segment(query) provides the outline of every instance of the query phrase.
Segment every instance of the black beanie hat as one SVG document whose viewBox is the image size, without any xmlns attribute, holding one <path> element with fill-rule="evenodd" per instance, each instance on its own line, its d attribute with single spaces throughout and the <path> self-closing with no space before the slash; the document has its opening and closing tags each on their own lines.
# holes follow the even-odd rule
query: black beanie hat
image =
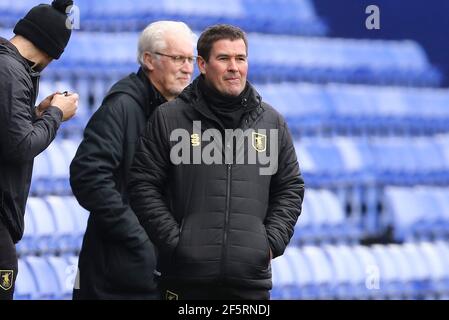
<svg viewBox="0 0 449 320">
<path fill-rule="evenodd" d="M 71 35 L 71 30 L 70 25 L 67 21 L 66 8 L 74 4 L 72 0 L 54 0 L 51 5 L 41 4 L 32 8 L 23 19 L 19 20 L 13 31 L 15 34 L 20 35 L 31 41 L 34 45 L 54 59 L 58 59 L 64 51 Z"/>
</svg>

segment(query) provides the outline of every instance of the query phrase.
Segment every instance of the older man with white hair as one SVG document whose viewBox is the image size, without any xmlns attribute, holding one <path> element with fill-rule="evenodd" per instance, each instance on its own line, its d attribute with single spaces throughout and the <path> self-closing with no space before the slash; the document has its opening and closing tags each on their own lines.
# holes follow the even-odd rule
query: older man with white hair
<svg viewBox="0 0 449 320">
<path fill-rule="evenodd" d="M 135 145 L 145 126 L 148 119 L 157 106 L 167 101 L 173 100 L 190 82 L 194 66 L 194 44 L 195 36 L 185 23 L 170 21 L 160 21 L 150 24 L 140 35 L 138 47 L 138 60 L 140 67 L 137 73 L 133 73 L 116 83 L 107 94 L 101 106 L 92 117 L 85 130 L 84 137 L 70 166 L 70 181 L 73 192 L 80 204 L 89 211 L 90 215 L 80 254 L 78 275 L 73 294 L 73 299 L 158 299 L 156 261 L 157 257 L 153 245 L 129 204 L 126 189 L 129 169 L 135 152 Z"/>
</svg>

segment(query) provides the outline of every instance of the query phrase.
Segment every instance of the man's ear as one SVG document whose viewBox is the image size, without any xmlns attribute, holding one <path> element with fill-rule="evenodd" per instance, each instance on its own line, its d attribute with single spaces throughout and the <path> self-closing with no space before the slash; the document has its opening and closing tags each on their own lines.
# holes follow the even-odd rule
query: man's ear
<svg viewBox="0 0 449 320">
<path fill-rule="evenodd" d="M 199 69 L 201 74 L 205 74 L 206 72 L 206 61 L 200 56 L 197 57 L 197 61 L 198 69 Z"/>
<path fill-rule="evenodd" d="M 143 61 L 145 65 L 148 70 L 153 71 L 154 69 L 154 58 L 152 54 L 148 52 L 144 52 L 143 59 Z"/>
</svg>

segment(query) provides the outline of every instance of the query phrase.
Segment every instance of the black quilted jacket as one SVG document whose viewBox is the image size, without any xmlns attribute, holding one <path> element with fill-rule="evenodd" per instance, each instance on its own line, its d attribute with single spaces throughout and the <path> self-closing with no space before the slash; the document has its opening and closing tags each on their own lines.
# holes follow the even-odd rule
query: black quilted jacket
<svg viewBox="0 0 449 320">
<path fill-rule="evenodd" d="M 179 140 L 171 141 L 170 136 L 174 129 L 184 129 L 188 132 L 190 156 L 193 160 L 194 148 L 205 148 L 210 144 L 192 135 L 199 132 L 198 124 L 195 129 L 192 121 L 201 121 L 201 131 L 214 128 L 224 132 L 221 123 L 207 107 L 197 87 L 197 78 L 177 99 L 158 107 L 147 125 L 146 132 L 140 140 L 130 173 L 129 190 L 131 205 L 144 228 L 159 250 L 162 275 L 165 280 L 180 283 L 223 285 L 259 289 L 271 289 L 270 249 L 274 257 L 282 255 L 293 234 L 294 226 L 301 212 L 304 187 L 290 133 L 283 118 L 270 106 L 263 101 L 252 86 L 251 98 L 242 102 L 242 107 L 252 110 L 241 120 L 241 129 L 266 130 L 266 141 L 250 141 L 244 149 L 245 158 L 250 148 L 261 150 L 265 147 L 274 150 L 270 129 L 278 129 L 277 143 L 279 147 L 277 171 L 271 175 L 261 175 L 259 169 L 267 165 L 258 164 L 238 164 L 232 161 L 210 164 L 174 164 L 170 158 L 170 152 Z"/>
</svg>

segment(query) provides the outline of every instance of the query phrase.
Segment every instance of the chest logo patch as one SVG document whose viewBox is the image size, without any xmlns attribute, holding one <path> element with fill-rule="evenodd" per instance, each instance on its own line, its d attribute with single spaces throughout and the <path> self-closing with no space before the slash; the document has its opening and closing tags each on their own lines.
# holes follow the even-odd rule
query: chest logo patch
<svg viewBox="0 0 449 320">
<path fill-rule="evenodd" d="M 267 136 L 259 133 L 253 132 L 252 133 L 252 145 L 254 149 L 258 152 L 263 152 L 266 150 L 266 146 Z"/>
</svg>

